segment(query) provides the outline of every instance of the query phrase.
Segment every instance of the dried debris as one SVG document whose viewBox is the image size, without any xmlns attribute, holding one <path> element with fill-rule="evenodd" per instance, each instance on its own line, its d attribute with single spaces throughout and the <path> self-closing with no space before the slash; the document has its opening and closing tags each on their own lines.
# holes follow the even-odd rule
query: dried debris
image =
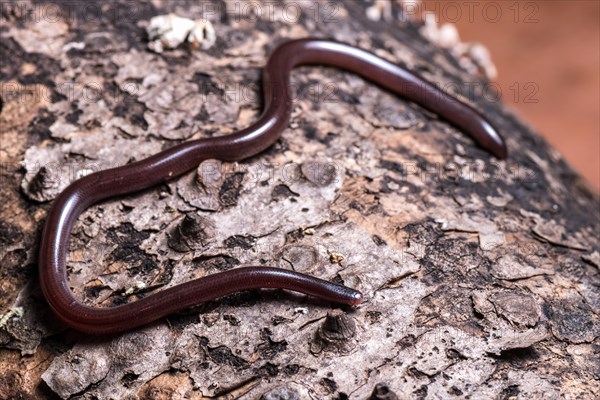
<svg viewBox="0 0 600 400">
<path fill-rule="evenodd" d="M 425 7 L 417 5 L 416 7 L 412 4 L 405 4 L 404 7 L 410 10 L 410 15 L 414 18 L 421 18 L 423 23 L 420 28 L 420 32 L 423 36 L 436 45 L 449 50 L 466 72 L 473 75 L 481 75 L 489 80 L 493 80 L 497 78 L 498 72 L 491 55 L 487 47 L 480 43 L 465 43 L 460 40 L 460 36 L 455 24 L 448 22 L 438 24 L 440 17 L 435 11 L 430 11 Z M 414 10 L 422 11 L 422 13 L 416 12 Z"/>
</svg>

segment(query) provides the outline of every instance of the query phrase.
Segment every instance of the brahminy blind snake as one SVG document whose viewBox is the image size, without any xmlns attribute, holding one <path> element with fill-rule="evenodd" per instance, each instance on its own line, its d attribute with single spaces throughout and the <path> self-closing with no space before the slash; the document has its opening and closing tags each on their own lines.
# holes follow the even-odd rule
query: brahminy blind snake
<svg viewBox="0 0 600 400">
<path fill-rule="evenodd" d="M 75 298 L 67 281 L 66 258 L 70 233 L 77 218 L 86 208 L 105 199 L 135 192 L 171 179 L 191 170 L 208 158 L 229 161 L 241 160 L 260 153 L 276 141 L 288 124 L 292 107 L 292 97 L 289 79 L 291 70 L 298 65 L 328 65 L 351 71 L 441 116 L 468 134 L 481 146 L 500 159 L 508 155 L 504 140 L 486 119 L 472 107 L 445 93 L 422 78 L 367 51 L 335 41 L 308 38 L 289 41 L 276 48 L 271 55 L 264 70 L 264 111 L 256 122 L 249 127 L 231 135 L 189 141 L 175 146 L 145 159 L 126 165 L 90 174 L 72 183 L 55 200 L 48 213 L 42 238 L 39 261 L 41 288 L 52 310 L 67 325 L 80 331 L 95 334 L 120 332 L 141 326 L 177 311 L 205 301 L 243 290 L 259 288 L 281 288 L 299 292 L 339 304 L 354 305 L 361 303 L 362 295 L 359 291 L 310 276 L 283 269 L 264 267 L 243 267 L 215 274 L 172 287 L 130 303 L 114 307 L 104 308 L 86 306 Z"/>
</svg>

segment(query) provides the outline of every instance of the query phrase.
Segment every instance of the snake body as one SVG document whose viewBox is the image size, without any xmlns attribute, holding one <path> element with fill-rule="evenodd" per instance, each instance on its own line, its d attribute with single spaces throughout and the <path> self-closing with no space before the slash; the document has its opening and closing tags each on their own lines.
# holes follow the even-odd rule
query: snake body
<svg viewBox="0 0 600 400">
<path fill-rule="evenodd" d="M 72 228 L 79 215 L 88 207 L 103 200 L 136 192 L 172 179 L 197 167 L 202 161 L 210 158 L 231 161 L 241 160 L 258 154 L 273 144 L 288 125 L 292 108 L 292 96 L 289 77 L 293 68 L 302 65 L 322 65 L 336 67 L 353 72 L 439 115 L 472 137 L 479 145 L 499 158 L 506 158 L 507 152 L 504 141 L 497 131 L 480 113 L 470 106 L 447 94 L 422 78 L 365 50 L 334 41 L 308 38 L 286 42 L 273 51 L 264 69 L 264 111 L 254 124 L 234 134 L 185 142 L 142 160 L 126 165 L 93 173 L 73 182 L 56 198 L 47 215 L 41 243 L 39 266 L 41 288 L 53 312 L 67 325 L 80 331 L 94 334 L 115 333 L 139 327 L 177 311 L 205 301 L 243 290 L 261 288 L 283 288 L 303 293 L 339 304 L 354 305 L 361 303 L 362 294 L 354 289 L 288 270 L 268 267 L 242 267 L 193 280 L 158 292 L 127 304 L 107 308 L 91 307 L 80 303 L 74 296 L 67 279 L 66 261 L 69 239 Z"/>
</svg>

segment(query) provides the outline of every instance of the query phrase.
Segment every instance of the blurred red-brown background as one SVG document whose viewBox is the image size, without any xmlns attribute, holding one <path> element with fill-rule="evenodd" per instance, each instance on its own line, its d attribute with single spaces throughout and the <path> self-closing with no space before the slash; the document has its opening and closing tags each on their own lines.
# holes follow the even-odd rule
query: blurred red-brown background
<svg viewBox="0 0 600 400">
<path fill-rule="evenodd" d="M 436 12 L 441 22 L 452 22 L 457 26 L 462 42 L 482 42 L 490 51 L 499 74 L 495 81 L 501 88 L 504 102 L 516 109 L 519 114 L 561 152 L 572 166 L 581 173 L 596 191 L 600 191 L 600 2 L 596 0 L 554 1 L 425 1 L 421 6 L 424 10 Z"/>
</svg>

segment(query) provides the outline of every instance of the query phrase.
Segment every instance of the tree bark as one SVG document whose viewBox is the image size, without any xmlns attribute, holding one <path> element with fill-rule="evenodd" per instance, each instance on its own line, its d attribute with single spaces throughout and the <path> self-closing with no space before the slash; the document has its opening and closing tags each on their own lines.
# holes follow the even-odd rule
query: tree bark
<svg viewBox="0 0 600 400">
<path fill-rule="evenodd" d="M 464 70 L 451 52 L 427 41 L 419 32 L 420 23 L 408 20 L 370 21 L 366 5 L 355 2 L 222 3 L 152 2 L 53 3 L 21 1 L 3 5 L 0 50 L 2 54 L 0 256 L 0 398 L 50 399 L 173 398 L 311 399 L 476 398 L 595 398 L 600 397 L 598 200 L 558 153 L 501 103 L 484 96 L 487 81 Z M 69 249 L 69 281 L 78 298 L 89 305 L 110 308 L 191 279 L 243 265 L 277 266 L 342 283 L 363 291 L 366 301 L 355 309 L 340 309 L 302 295 L 276 290 L 257 290 L 228 296 L 115 337 L 92 337 L 64 328 L 49 311 L 37 284 L 37 255 L 40 231 L 51 201 L 70 181 L 86 173 L 141 159 L 182 141 L 231 133 L 249 125 L 261 111 L 260 70 L 274 46 L 288 39 L 309 36 L 333 38 L 367 49 L 418 72 L 446 88 L 476 88 L 462 98 L 483 112 L 507 138 L 510 158 L 499 162 L 477 147 L 468 137 L 432 114 L 349 73 L 329 68 L 301 67 L 292 74 L 297 96 L 291 122 L 281 139 L 263 154 L 241 163 L 206 162 L 187 175 L 143 193 L 104 202 L 87 210 L 76 223 Z M 216 45 L 206 50 L 183 46 L 158 54 L 148 51 L 144 26 L 151 17 L 172 12 L 191 19 L 209 17 L 217 35 Z M 397 2 L 392 4 L 392 16 L 399 14 Z"/>
</svg>

